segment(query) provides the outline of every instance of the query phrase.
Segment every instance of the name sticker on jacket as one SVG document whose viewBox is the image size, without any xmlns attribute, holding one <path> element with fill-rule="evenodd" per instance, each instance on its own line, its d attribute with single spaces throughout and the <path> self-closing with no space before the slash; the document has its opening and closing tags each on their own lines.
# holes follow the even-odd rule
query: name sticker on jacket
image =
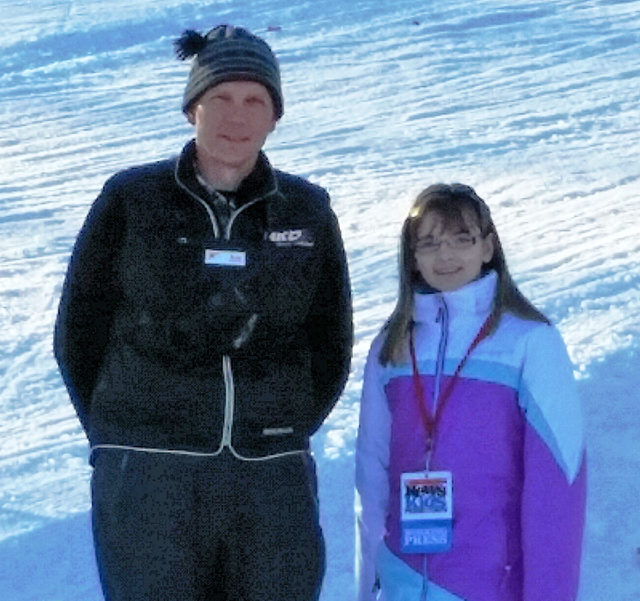
<svg viewBox="0 0 640 601">
<path fill-rule="evenodd" d="M 232 250 L 227 250 L 205 249 L 205 264 L 214 266 L 237 267 L 246 267 L 246 254 L 244 251 Z"/>
<path fill-rule="evenodd" d="M 405 553 L 435 553 L 444 552 L 450 549 L 452 540 L 452 519 L 453 515 L 452 476 L 451 472 L 442 471 L 437 472 L 405 473 L 401 475 L 401 550 Z"/>
</svg>

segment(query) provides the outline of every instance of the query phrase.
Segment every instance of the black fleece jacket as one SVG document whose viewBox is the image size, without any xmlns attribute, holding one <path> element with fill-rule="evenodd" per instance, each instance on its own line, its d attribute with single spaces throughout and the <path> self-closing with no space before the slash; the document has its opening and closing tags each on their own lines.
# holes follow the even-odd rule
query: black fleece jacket
<svg viewBox="0 0 640 601">
<path fill-rule="evenodd" d="M 262 153 L 257 165 L 238 190 L 236 211 L 223 231 L 192 168 L 196 145 L 191 141 L 177 158 L 126 170 L 111 178 L 93 205 L 73 249 L 59 307 L 54 336 L 54 352 L 69 394 L 92 446 L 110 445 L 216 454 L 227 448 L 240 457 L 257 458 L 308 449 L 308 437 L 317 430 L 340 396 L 349 372 L 352 342 L 352 308 L 346 260 L 338 225 L 327 192 L 303 179 L 272 169 Z"/>
</svg>

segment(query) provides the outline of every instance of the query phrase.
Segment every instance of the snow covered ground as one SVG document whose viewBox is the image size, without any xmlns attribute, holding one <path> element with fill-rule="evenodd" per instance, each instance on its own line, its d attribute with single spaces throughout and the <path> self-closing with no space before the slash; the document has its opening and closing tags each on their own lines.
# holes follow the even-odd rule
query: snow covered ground
<svg viewBox="0 0 640 601">
<path fill-rule="evenodd" d="M 353 452 L 361 374 L 369 342 L 391 310 L 396 292 L 396 249 L 400 225 L 415 194 L 430 183 L 459 181 L 473 185 L 491 205 L 513 272 L 521 287 L 559 326 L 569 346 L 584 401 L 591 473 L 581 601 L 640 600 L 640 215 L 638 150 L 640 119 L 640 0 L 462 0 L 452 3 L 418 0 L 249 1 L 111 0 L 0 0 L 0 373 L 0 598 L 4 601 L 100 601 L 89 530 L 87 445 L 64 391 L 51 354 L 51 331 L 70 247 L 88 209 L 105 179 L 120 168 L 175 154 L 191 134 L 179 108 L 188 65 L 173 58 L 171 41 L 187 28 L 205 30 L 224 21 L 243 25 L 266 38 L 281 60 L 286 114 L 266 146 L 273 163 L 329 188 L 349 253 L 355 300 L 357 337 L 352 376 L 342 399 L 313 443 L 319 466 L 322 508 L 329 563 L 322 601 L 342 601 L 353 597 Z"/>
</svg>

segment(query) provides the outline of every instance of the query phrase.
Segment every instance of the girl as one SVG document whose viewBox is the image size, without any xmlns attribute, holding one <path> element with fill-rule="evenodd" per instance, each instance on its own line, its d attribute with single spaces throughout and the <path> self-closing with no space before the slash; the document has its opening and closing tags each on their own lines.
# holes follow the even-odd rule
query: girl
<svg viewBox="0 0 640 601">
<path fill-rule="evenodd" d="M 429 187 L 418 196 L 402 229 L 400 256 L 399 297 L 394 312 L 373 343 L 365 368 L 356 456 L 359 543 L 358 556 L 359 599 L 395 601 L 571 601 L 577 594 L 585 507 L 585 464 L 580 411 L 571 364 L 559 332 L 518 290 L 509 273 L 498 235 L 485 202 L 469 186 L 440 184 Z"/>
</svg>

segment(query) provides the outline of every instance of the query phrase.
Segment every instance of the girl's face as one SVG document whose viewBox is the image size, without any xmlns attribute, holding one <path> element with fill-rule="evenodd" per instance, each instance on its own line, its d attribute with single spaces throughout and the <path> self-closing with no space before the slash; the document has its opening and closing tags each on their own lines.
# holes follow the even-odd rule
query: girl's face
<svg viewBox="0 0 640 601">
<path fill-rule="evenodd" d="M 490 262 L 493 256 L 494 248 L 492 233 L 484 238 L 475 220 L 468 217 L 460 224 L 445 229 L 443 217 L 433 211 L 426 211 L 418 228 L 414 253 L 417 269 L 427 283 L 432 287 L 441 291 L 455 290 L 478 278 L 482 271 L 483 265 Z"/>
</svg>

